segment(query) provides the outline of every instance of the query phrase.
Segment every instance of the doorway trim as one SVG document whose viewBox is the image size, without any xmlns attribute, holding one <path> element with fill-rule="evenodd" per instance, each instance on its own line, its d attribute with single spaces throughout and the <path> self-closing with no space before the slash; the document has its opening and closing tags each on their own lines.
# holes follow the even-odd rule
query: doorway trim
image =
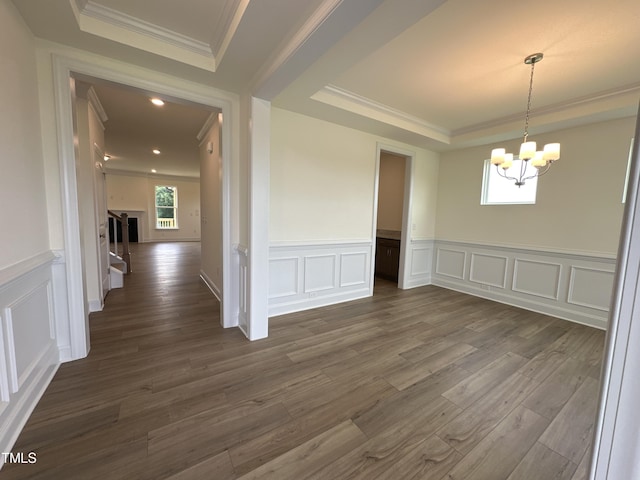
<svg viewBox="0 0 640 480">
<path fill-rule="evenodd" d="M 222 110 L 223 117 L 228 120 L 222 123 L 222 171 L 223 273 L 222 317 L 221 322 L 224 327 L 237 326 L 237 318 L 234 318 L 231 292 L 235 273 L 231 269 L 232 232 L 238 216 L 231 203 L 231 174 L 232 156 L 237 156 L 238 139 L 233 136 L 232 126 L 239 122 L 238 96 L 204 85 L 190 82 L 104 57 L 93 57 L 89 60 L 73 58 L 52 52 L 53 80 L 59 169 L 61 190 L 62 228 L 64 235 L 64 253 L 68 318 L 56 318 L 57 328 L 69 332 L 70 345 L 60 345 L 62 362 L 86 357 L 90 348 L 88 314 L 84 299 L 85 294 L 82 281 L 83 269 L 81 251 L 77 180 L 75 170 L 74 123 L 72 107 L 72 79 L 86 76 L 112 82 Z"/>
<path fill-rule="evenodd" d="M 411 236 L 411 227 L 414 166 L 416 152 L 387 144 L 377 142 L 376 147 L 375 173 L 374 180 L 374 197 L 372 227 L 371 268 L 370 283 L 370 291 L 372 296 L 375 276 L 375 259 L 376 249 L 378 205 L 380 172 L 380 156 L 382 152 L 386 152 L 396 155 L 405 157 L 405 172 L 404 187 L 402 228 L 400 246 L 400 262 L 398 276 L 398 288 L 403 289 L 408 288 L 408 276 L 410 269 L 407 263 L 409 259 L 407 254 Z"/>
<path fill-rule="evenodd" d="M 640 142 L 634 141 L 628 184 L 616 265 L 616 276 L 612 296 L 606 340 L 606 349 L 601 370 L 600 397 L 594 432 L 593 448 L 588 476 L 589 480 L 624 479 L 638 478 L 640 472 L 640 444 L 638 434 L 640 423 L 637 412 L 640 383 L 638 372 L 640 365 L 640 324 L 637 319 L 640 306 L 640 244 L 637 239 L 640 232 Z M 634 139 L 640 138 L 640 109 L 639 105 Z"/>
</svg>

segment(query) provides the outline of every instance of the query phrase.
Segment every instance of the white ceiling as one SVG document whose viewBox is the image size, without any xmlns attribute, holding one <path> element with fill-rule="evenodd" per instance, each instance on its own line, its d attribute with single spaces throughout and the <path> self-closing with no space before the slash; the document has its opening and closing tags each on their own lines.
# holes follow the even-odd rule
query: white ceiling
<svg viewBox="0 0 640 480">
<path fill-rule="evenodd" d="M 348 0 L 153 0 L 13 0 L 35 36 L 120 59 L 235 92 L 249 92 L 272 101 L 274 105 L 438 151 L 517 137 L 522 131 L 530 70 L 523 62 L 524 56 L 543 51 L 544 60 L 536 65 L 532 106 L 531 133 L 635 114 L 640 96 L 640 2 L 636 0 L 539 0 L 527 2 L 508 0 Z M 117 95 L 99 93 L 108 115 L 115 108 Z M 121 130 L 135 135 L 135 124 Z M 117 114 L 106 127 L 115 129 Z"/>
<path fill-rule="evenodd" d="M 200 165 L 198 134 L 211 114 L 216 112 L 209 108 L 185 103 L 164 97 L 159 97 L 166 103 L 162 106 L 156 106 L 151 103 L 149 95 L 129 88 L 98 81 L 93 81 L 92 85 L 108 119 L 104 122 L 106 154 L 111 157 L 106 164 L 107 171 L 114 170 L 132 172 L 155 173 L 162 175 L 198 177 Z M 160 150 L 160 154 L 153 154 L 154 149 Z"/>
</svg>

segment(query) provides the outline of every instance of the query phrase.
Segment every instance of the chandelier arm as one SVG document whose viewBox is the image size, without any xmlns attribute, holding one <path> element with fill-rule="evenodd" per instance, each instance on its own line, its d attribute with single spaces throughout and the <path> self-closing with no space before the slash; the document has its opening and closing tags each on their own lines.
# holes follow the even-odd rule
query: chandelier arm
<svg viewBox="0 0 640 480">
<path fill-rule="evenodd" d="M 496 164 L 496 169 L 499 175 L 504 178 L 510 180 L 514 180 L 518 181 L 518 178 L 506 175 L 506 170 L 503 170 L 503 168 L 501 173 L 501 168 L 497 165 Z"/>
<path fill-rule="evenodd" d="M 524 181 L 523 177 L 524 177 L 527 171 L 528 163 L 527 161 L 521 160 L 520 163 L 520 173 L 518 181 L 519 183 L 523 183 Z"/>
<path fill-rule="evenodd" d="M 537 176 L 541 176 L 548 172 L 551 166 L 551 163 L 547 163 L 547 164 L 544 169 L 545 170 L 538 170 Z"/>
<path fill-rule="evenodd" d="M 525 182 L 527 180 L 537 177 L 541 176 L 548 172 L 550 168 L 551 164 L 549 162 L 544 169 L 545 170 L 538 169 L 538 171 L 533 175 L 522 179 L 522 182 Z"/>
</svg>

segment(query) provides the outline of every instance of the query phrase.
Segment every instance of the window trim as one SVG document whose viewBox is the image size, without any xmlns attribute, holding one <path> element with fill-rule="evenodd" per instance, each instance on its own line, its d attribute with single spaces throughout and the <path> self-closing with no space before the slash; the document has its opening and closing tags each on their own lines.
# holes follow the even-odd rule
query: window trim
<svg viewBox="0 0 640 480">
<path fill-rule="evenodd" d="M 502 205 L 535 205 L 537 201 L 537 183 L 538 177 L 534 177 L 536 182 L 535 189 L 533 193 L 533 199 L 520 201 L 516 200 L 511 200 L 502 202 L 492 201 L 488 201 L 489 193 L 489 177 L 492 175 L 499 175 L 491 163 L 490 159 L 485 159 L 483 167 L 483 173 L 481 193 L 481 206 Z M 516 163 L 521 161 L 518 157 L 514 157 L 513 161 L 515 167 Z M 514 188 L 518 188 L 515 185 Z"/>
<path fill-rule="evenodd" d="M 173 185 L 159 184 L 154 186 L 154 200 L 155 222 L 155 230 L 179 230 L 178 217 L 178 188 Z M 174 195 L 174 206 L 157 205 L 157 189 L 165 187 L 173 189 Z M 173 218 L 174 222 L 174 226 L 168 226 L 164 227 L 159 225 L 159 220 L 161 219 L 158 215 L 158 208 L 172 208 L 174 212 Z"/>
</svg>

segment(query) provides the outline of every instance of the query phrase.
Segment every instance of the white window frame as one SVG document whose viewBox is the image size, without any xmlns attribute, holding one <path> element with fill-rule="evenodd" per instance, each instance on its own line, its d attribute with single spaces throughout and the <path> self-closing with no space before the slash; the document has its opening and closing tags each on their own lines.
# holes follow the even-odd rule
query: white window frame
<svg viewBox="0 0 640 480">
<path fill-rule="evenodd" d="M 536 204 L 537 188 L 538 177 L 528 179 L 522 187 L 515 186 L 515 181 L 504 178 L 498 174 L 495 166 L 491 164 L 490 159 L 486 159 L 484 163 L 481 199 L 481 205 L 510 205 L 527 204 L 531 205 Z M 491 199 L 490 186 L 495 186 L 497 182 L 504 182 L 503 184 L 510 194 L 514 194 L 508 199 L 499 201 Z M 512 169 L 519 172 L 520 166 L 520 160 L 514 157 Z"/>
<path fill-rule="evenodd" d="M 175 230 L 179 229 L 178 222 L 178 187 L 171 185 L 154 185 L 154 190 L 155 220 L 156 218 L 155 227 L 158 230 Z M 156 193 L 158 188 L 164 188 L 162 187 L 172 188 L 174 192 L 174 203 L 173 207 L 165 206 L 161 206 L 157 205 L 157 195 Z M 169 220 L 165 218 L 160 218 L 158 215 L 158 208 L 173 208 L 173 222 L 167 226 L 161 226 L 161 220 Z"/>
</svg>

